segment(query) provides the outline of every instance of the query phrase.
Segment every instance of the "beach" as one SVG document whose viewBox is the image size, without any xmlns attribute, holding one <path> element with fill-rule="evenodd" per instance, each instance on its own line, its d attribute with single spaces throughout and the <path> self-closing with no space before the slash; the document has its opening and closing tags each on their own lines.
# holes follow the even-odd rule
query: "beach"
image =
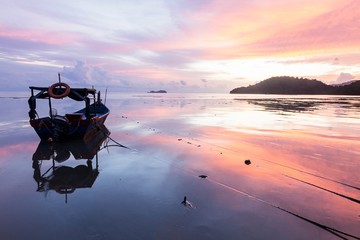
<svg viewBox="0 0 360 240">
<path fill-rule="evenodd" d="M 132 93 L 118 93 L 109 91 L 105 101 L 111 112 L 105 124 L 110 133 L 109 137 L 99 140 L 101 145 L 90 159 L 76 159 L 72 153 L 66 161 L 43 160 L 39 156 L 34 165 L 34 157 L 40 145 L 40 140 L 28 122 L 28 110 L 26 94 L 2 96 L 0 128 L 0 213 L 0 239 L 7 239 L 243 239 L 359 239 L 360 231 L 360 98 L 352 96 L 328 96 L 212 94 Z M 44 173 L 50 174 L 54 165 L 75 169 L 86 169 L 92 182 L 77 186 L 66 192 L 60 192 L 43 185 L 39 186 Z M 72 104 L 60 99 L 56 109 L 61 113 L 76 110 Z M 47 107 L 38 105 L 39 113 L 46 114 Z"/>
</svg>

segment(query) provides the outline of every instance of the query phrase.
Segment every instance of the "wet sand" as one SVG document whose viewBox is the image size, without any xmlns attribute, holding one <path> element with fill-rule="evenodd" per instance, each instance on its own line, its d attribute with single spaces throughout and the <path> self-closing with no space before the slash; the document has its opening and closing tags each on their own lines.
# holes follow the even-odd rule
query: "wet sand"
<svg viewBox="0 0 360 240">
<path fill-rule="evenodd" d="M 73 192 L 61 194 L 54 189 L 39 191 L 36 179 L 36 169 L 44 173 L 53 166 L 51 160 L 43 160 L 39 169 L 34 168 L 32 160 L 40 142 L 35 132 L 27 123 L 27 98 L 3 98 L 6 104 L 1 107 L 10 113 L 1 119 L 0 202 L 0 239 L 22 239 L 30 237 L 36 239 L 159 239 L 342 239 L 355 239 L 360 237 L 360 178 L 358 171 L 360 164 L 360 119 L 359 98 L 341 99 L 306 99 L 307 104 L 301 104 L 301 100 L 297 99 L 286 102 L 297 102 L 292 107 L 273 104 L 261 105 L 258 97 L 248 96 L 240 98 L 236 95 L 216 95 L 132 94 L 122 95 L 110 94 L 106 100 L 111 112 L 106 124 L 111 133 L 110 138 L 105 140 L 98 154 L 98 173 L 91 187 L 76 188 Z M 72 154 L 66 162 L 55 162 L 57 166 L 65 166 L 75 169 L 78 165 L 88 166 L 85 158 L 76 160 Z M 62 102 L 58 111 L 71 108 Z M 93 157 L 91 170 L 96 168 L 96 156 Z M 185 195 L 189 204 L 182 204 Z M 244 164 L 249 159 L 252 164 Z"/>
</svg>

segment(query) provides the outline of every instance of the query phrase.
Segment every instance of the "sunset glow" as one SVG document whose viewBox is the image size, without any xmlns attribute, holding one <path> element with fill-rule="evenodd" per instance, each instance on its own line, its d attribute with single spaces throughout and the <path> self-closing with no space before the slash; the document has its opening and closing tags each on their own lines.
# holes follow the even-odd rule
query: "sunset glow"
<svg viewBox="0 0 360 240">
<path fill-rule="evenodd" d="M 318 79 L 326 83 L 339 83 L 360 78 L 360 65 L 358 61 L 360 54 L 360 19 L 360 3 L 356 0 L 286 1 L 282 0 L 270 1 L 192 1 L 188 0 L 172 1 L 137 1 L 133 2 L 108 0 L 100 3 L 96 1 L 64 1 L 57 3 L 16 0 L 2 4 L 2 13 L 0 17 L 0 81 L 10 90 L 24 89 L 29 85 L 50 84 L 55 81 L 58 71 L 71 85 L 95 84 L 99 86 L 110 86 L 122 91 L 146 91 L 152 89 L 165 89 L 171 92 L 217 92 L 226 93 L 236 87 L 253 84 L 273 76 L 281 76 L 285 75 Z"/>
</svg>

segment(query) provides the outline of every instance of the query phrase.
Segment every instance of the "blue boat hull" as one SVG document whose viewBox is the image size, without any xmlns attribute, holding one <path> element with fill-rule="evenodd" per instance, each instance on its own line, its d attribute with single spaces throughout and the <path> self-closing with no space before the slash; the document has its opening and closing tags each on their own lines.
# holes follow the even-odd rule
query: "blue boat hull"
<svg viewBox="0 0 360 240">
<path fill-rule="evenodd" d="M 76 112 L 62 116 L 56 116 L 52 118 L 48 117 L 33 119 L 29 120 L 31 125 L 42 140 L 56 140 L 56 141 L 72 139 L 86 139 L 99 129 L 104 124 L 106 119 L 110 112 L 108 108 L 101 103 L 96 103 L 96 112 L 91 112 L 87 118 L 85 115 L 85 109 L 80 110 Z"/>
</svg>

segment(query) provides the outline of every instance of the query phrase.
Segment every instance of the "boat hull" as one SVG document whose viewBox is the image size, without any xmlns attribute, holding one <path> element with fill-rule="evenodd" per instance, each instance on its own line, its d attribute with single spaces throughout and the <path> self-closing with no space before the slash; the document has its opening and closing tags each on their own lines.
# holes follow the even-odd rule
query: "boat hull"
<svg viewBox="0 0 360 240">
<path fill-rule="evenodd" d="M 90 118 L 86 118 L 83 113 L 86 110 L 81 110 L 77 112 L 70 114 L 66 114 L 65 117 L 57 116 L 53 118 L 47 117 L 35 119 L 30 119 L 30 124 L 34 129 L 39 137 L 43 140 L 52 140 L 59 141 L 63 140 L 84 139 L 88 138 L 101 127 L 104 123 L 109 114 L 109 110 L 102 104 L 102 111 L 95 114 L 90 114 Z"/>
</svg>

